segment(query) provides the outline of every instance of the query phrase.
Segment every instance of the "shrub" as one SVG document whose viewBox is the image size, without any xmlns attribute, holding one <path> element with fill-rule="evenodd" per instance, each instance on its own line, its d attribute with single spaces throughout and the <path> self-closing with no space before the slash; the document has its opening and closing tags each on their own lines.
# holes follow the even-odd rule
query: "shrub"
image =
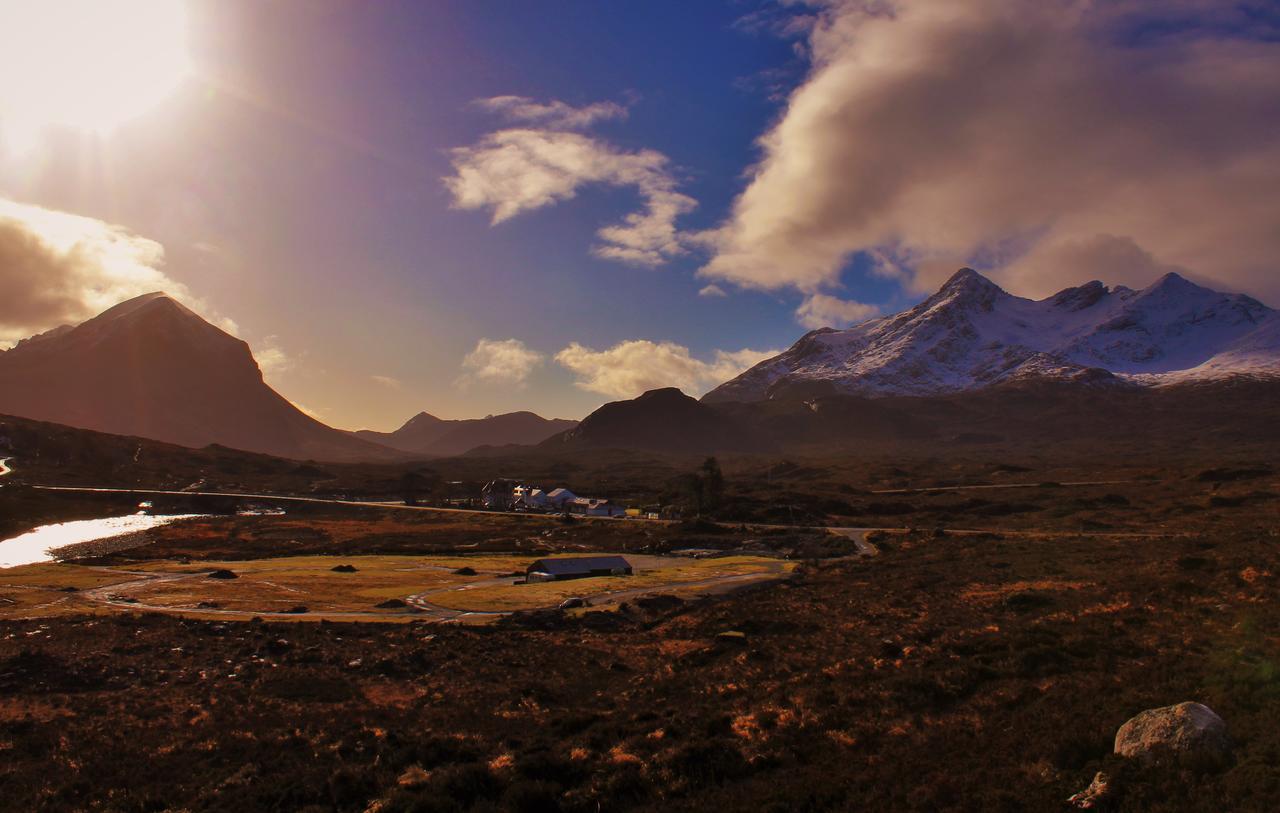
<svg viewBox="0 0 1280 813">
<path fill-rule="evenodd" d="M 731 745 L 720 741 L 687 744 L 676 751 L 670 759 L 669 766 L 676 775 L 688 781 L 718 783 L 744 776 L 749 772 L 749 765 L 739 750 Z"/>
<path fill-rule="evenodd" d="M 1004 607 L 1018 613 L 1026 613 L 1053 606 L 1056 602 L 1053 596 L 1039 591 L 1025 590 L 1010 594 L 1004 601 Z"/>
</svg>

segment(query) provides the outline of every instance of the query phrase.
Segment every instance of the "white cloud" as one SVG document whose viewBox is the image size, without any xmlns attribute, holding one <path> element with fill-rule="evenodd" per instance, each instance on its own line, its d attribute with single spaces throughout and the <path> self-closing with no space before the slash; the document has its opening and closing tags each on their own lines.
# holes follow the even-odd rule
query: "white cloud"
<svg viewBox="0 0 1280 813">
<path fill-rule="evenodd" d="M 559 100 L 540 102 L 528 97 L 508 95 L 476 100 L 474 104 L 485 110 L 503 115 L 509 120 L 541 125 L 558 129 L 583 129 L 603 120 L 627 118 L 628 111 L 625 106 L 612 102 L 598 102 L 579 107 L 575 107 Z"/>
<path fill-rule="evenodd" d="M 280 346 L 277 335 L 269 335 L 264 337 L 258 348 L 253 351 L 254 357 L 265 378 L 277 376 L 289 370 L 293 365 L 293 358 Z"/>
<path fill-rule="evenodd" d="M 96 219 L 20 203 L 0 197 L 0 341 L 24 337 L 63 324 L 76 324 L 119 302 L 149 292 L 163 290 L 197 310 L 203 309 L 187 288 L 163 273 L 164 249 L 159 243 L 131 232 L 125 228 Z"/>
<path fill-rule="evenodd" d="M 493 384 L 507 384 L 523 388 L 528 377 L 545 360 L 545 355 L 528 347 L 518 339 L 493 340 L 481 337 L 474 349 L 465 356 L 462 362 L 463 373 L 457 382 L 464 385 L 474 382 Z"/>
<path fill-rule="evenodd" d="M 870 318 L 878 314 L 879 310 L 877 306 L 843 299 L 823 294 L 813 294 L 805 298 L 795 313 L 798 323 L 812 329 L 827 327 L 843 328 Z"/>
<path fill-rule="evenodd" d="M 575 385 L 585 390 L 616 398 L 631 398 L 651 389 L 675 386 L 689 394 L 699 395 L 780 351 L 758 351 L 746 349 L 733 352 L 716 350 L 712 361 L 704 361 L 693 357 L 687 347 L 670 342 L 654 342 L 647 340 L 628 340 L 605 350 L 595 350 L 575 342 L 556 354 L 555 361 L 576 375 Z"/>
<path fill-rule="evenodd" d="M 1280 196 L 1280 43 L 1240 4 L 1198 0 L 1083 3 L 1066 0 L 814 0 L 806 5 L 810 74 L 790 95 L 784 113 L 760 141 L 762 158 L 722 227 L 701 237 L 714 251 L 700 274 L 744 287 L 818 292 L 833 287 L 852 253 L 878 250 L 910 290 L 926 289 L 937 274 L 967 264 L 996 269 L 996 279 L 1020 294 L 1041 295 L 1093 278 L 1139 286 L 1167 267 L 1188 268 L 1212 284 L 1271 297 L 1280 296 L 1280 239 L 1275 202 Z"/>
<path fill-rule="evenodd" d="M 567 129 L 566 121 L 582 127 L 602 117 L 595 105 L 573 109 L 558 101 L 539 105 L 521 97 L 497 97 L 510 100 L 496 106 L 507 114 L 520 109 L 523 120 L 540 122 L 545 126 L 512 128 L 487 134 L 475 145 L 452 150 L 454 174 L 444 179 L 457 209 L 489 209 L 493 226 L 522 213 L 574 198 L 582 187 L 593 184 L 635 189 L 644 201 L 643 209 L 626 215 L 621 222 L 598 229 L 599 243 L 591 248 L 596 256 L 637 265 L 656 266 L 685 251 L 675 224 L 678 217 L 694 209 L 696 201 L 678 191 L 678 184 L 666 156 L 654 150 L 625 151 L 603 140 Z M 482 103 L 492 108 L 496 100 Z"/>
<path fill-rule="evenodd" d="M 728 296 L 726 291 L 718 285 L 714 284 L 709 284 L 698 290 L 698 295 L 702 297 L 720 298 Z"/>
<path fill-rule="evenodd" d="M 402 382 L 398 379 L 394 377 L 382 375 L 371 375 L 370 378 L 373 382 L 389 389 L 398 390 L 402 388 Z"/>
</svg>

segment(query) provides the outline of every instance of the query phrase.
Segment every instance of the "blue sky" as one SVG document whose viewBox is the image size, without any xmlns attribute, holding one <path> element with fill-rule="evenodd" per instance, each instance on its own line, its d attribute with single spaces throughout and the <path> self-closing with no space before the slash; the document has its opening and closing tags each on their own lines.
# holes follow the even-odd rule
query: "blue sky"
<svg viewBox="0 0 1280 813">
<path fill-rule="evenodd" d="M 961 263 L 977 262 L 1014 293 L 1038 296 L 1097 277 L 1109 283 L 1143 284 L 1167 269 L 1265 298 L 1273 293 L 1276 222 L 1259 201 L 1275 190 L 1276 138 L 1264 124 L 1277 122 L 1275 22 L 1259 5 L 1180 1 L 1177 9 L 1133 0 L 1079 16 L 1058 2 L 967 0 L 946 6 L 895 0 L 893 16 L 837 0 L 806 6 L 751 0 L 719 2 L 507 2 L 467 0 L 365 4 L 326 0 L 196 1 L 186 7 L 190 72 L 162 102 L 105 133 L 48 127 L 37 152 L 0 151 L 0 197 L 111 224 L 164 248 L 154 276 L 250 341 L 280 392 L 339 427 L 391 428 L 420 410 L 457 418 L 524 408 L 555 416 L 580 417 L 601 403 L 662 382 L 704 390 L 763 351 L 784 348 L 817 323 L 843 325 L 915 303 Z M 476 105 L 503 95 L 576 109 L 607 101 L 626 111 L 573 131 L 616 155 L 660 154 L 667 161 L 653 177 L 697 205 L 674 221 L 682 249 L 649 268 L 592 255 L 600 230 L 645 207 L 641 187 L 581 181 L 567 200 L 528 207 L 492 225 L 495 202 L 463 210 L 445 180 L 456 174 L 459 148 L 480 149 L 489 133 L 547 127 Z M 1221 202 L 1213 214 L 1171 203 L 1200 198 Z M 14 337 L 48 325 L 8 317 Z M 712 282 L 727 295 L 698 296 Z M 724 226 L 709 243 L 694 236 Z"/>
</svg>

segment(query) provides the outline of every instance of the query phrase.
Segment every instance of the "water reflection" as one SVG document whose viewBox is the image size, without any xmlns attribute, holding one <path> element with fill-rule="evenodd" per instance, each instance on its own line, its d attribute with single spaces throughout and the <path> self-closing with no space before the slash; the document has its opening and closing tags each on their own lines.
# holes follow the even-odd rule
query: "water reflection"
<svg viewBox="0 0 1280 813">
<path fill-rule="evenodd" d="M 181 519 L 199 516 L 194 514 L 172 515 L 137 515 L 67 522 L 45 525 L 23 534 L 0 542 L 0 569 L 51 560 L 50 550 L 68 545 L 109 538 L 160 526 Z"/>
</svg>

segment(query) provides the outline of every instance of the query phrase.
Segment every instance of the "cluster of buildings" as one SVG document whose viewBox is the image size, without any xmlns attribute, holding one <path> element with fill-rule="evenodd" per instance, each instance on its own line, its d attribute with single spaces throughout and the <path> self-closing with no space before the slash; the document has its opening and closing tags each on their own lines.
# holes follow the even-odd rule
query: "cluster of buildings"
<svg viewBox="0 0 1280 813">
<path fill-rule="evenodd" d="M 565 488 L 557 488 L 550 491 L 508 479 L 496 479 L 486 484 L 482 490 L 482 504 L 488 510 L 573 514 L 584 516 L 603 517 L 639 516 L 641 512 L 628 509 L 607 499 L 580 497 Z"/>
</svg>

